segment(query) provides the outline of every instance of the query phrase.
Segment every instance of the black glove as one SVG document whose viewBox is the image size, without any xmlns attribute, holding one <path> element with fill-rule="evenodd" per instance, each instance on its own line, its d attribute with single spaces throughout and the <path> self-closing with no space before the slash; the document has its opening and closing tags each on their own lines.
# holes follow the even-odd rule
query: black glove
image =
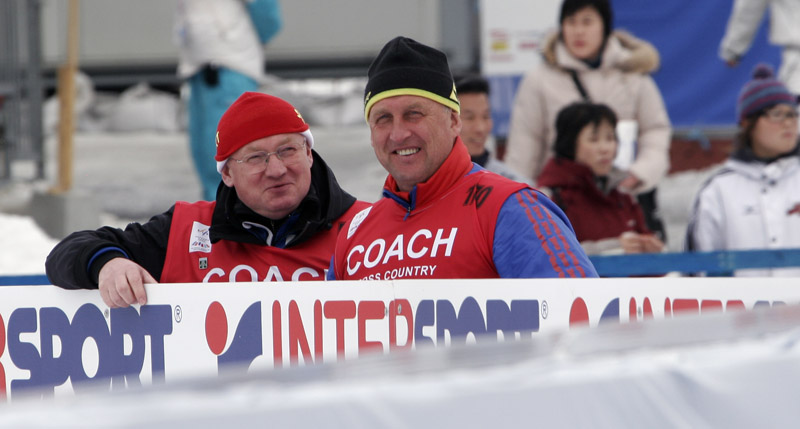
<svg viewBox="0 0 800 429">
<path fill-rule="evenodd" d="M 219 70 L 218 66 L 211 64 L 206 64 L 202 70 L 204 80 L 207 85 L 211 87 L 216 87 L 219 83 Z"/>
</svg>

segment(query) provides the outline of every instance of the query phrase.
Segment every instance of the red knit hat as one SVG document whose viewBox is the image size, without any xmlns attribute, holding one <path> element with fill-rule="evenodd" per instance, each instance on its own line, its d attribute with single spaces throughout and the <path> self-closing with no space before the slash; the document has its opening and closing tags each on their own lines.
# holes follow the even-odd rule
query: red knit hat
<svg viewBox="0 0 800 429">
<path fill-rule="evenodd" d="M 221 173 L 224 166 L 230 156 L 239 149 L 249 143 L 262 138 L 280 134 L 293 133 L 300 133 L 306 138 L 309 148 L 313 147 L 314 142 L 307 123 L 303 119 L 300 113 L 289 103 L 279 98 L 267 94 L 255 92 L 245 92 L 225 112 L 219 122 L 216 135 L 216 144 L 217 152 L 215 158 L 217 162 L 217 170 Z"/>
</svg>

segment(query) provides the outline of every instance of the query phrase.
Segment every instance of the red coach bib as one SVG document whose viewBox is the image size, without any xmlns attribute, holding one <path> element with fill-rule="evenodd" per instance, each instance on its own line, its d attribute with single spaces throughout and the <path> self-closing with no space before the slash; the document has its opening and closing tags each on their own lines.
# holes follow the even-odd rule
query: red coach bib
<svg viewBox="0 0 800 429">
<path fill-rule="evenodd" d="M 226 240 L 221 240 L 212 244 L 208 233 L 215 202 L 200 201 L 195 203 L 180 202 L 175 205 L 168 243 L 167 253 L 160 283 L 206 282 L 304 281 L 309 280 L 324 280 L 336 240 L 339 222 L 335 222 L 332 229 L 320 232 L 311 239 L 290 248 L 282 249 L 270 246 L 242 243 Z M 363 205 L 354 204 L 339 220 L 349 219 Z"/>
<path fill-rule="evenodd" d="M 498 274 L 494 265 L 492 247 L 497 216 L 503 204 L 512 193 L 524 188 L 524 184 L 508 181 L 484 170 L 480 170 L 464 177 L 443 195 L 421 204 L 409 212 L 390 198 L 384 198 L 373 206 L 356 214 L 340 235 L 336 250 L 336 279 L 383 280 L 433 278 L 497 278 Z"/>
</svg>

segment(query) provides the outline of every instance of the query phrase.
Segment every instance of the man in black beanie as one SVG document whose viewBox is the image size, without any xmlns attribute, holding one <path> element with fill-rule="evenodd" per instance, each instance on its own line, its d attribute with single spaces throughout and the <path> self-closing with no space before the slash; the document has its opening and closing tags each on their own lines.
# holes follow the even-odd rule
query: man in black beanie
<svg viewBox="0 0 800 429">
<path fill-rule="evenodd" d="M 328 278 L 377 280 L 439 278 L 474 278 L 597 277 L 596 271 L 579 245 L 569 221 L 560 209 L 542 194 L 523 184 L 490 172 L 473 163 L 459 135 L 461 129 L 460 106 L 446 56 L 440 51 L 405 37 L 397 37 L 386 44 L 370 66 L 365 91 L 365 116 L 371 131 L 372 146 L 379 161 L 389 173 L 384 185 L 383 198 L 372 207 L 357 214 L 340 232 Z"/>
</svg>

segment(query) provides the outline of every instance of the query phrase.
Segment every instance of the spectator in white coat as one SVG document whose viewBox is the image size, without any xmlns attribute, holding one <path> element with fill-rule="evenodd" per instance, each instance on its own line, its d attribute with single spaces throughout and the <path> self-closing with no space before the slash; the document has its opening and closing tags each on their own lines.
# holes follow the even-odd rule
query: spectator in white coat
<svg viewBox="0 0 800 429">
<path fill-rule="evenodd" d="M 722 168 L 707 181 L 696 196 L 687 234 L 686 246 L 689 251 L 707 251 L 800 248 L 800 162 L 798 143 L 798 122 L 797 99 L 782 83 L 774 78 L 772 68 L 762 64 L 755 68 L 753 79 L 744 86 L 739 95 L 737 109 L 739 132 L 736 139 L 736 150 Z M 792 268 L 736 270 L 735 276 L 800 276 L 800 267 Z"/>
</svg>

